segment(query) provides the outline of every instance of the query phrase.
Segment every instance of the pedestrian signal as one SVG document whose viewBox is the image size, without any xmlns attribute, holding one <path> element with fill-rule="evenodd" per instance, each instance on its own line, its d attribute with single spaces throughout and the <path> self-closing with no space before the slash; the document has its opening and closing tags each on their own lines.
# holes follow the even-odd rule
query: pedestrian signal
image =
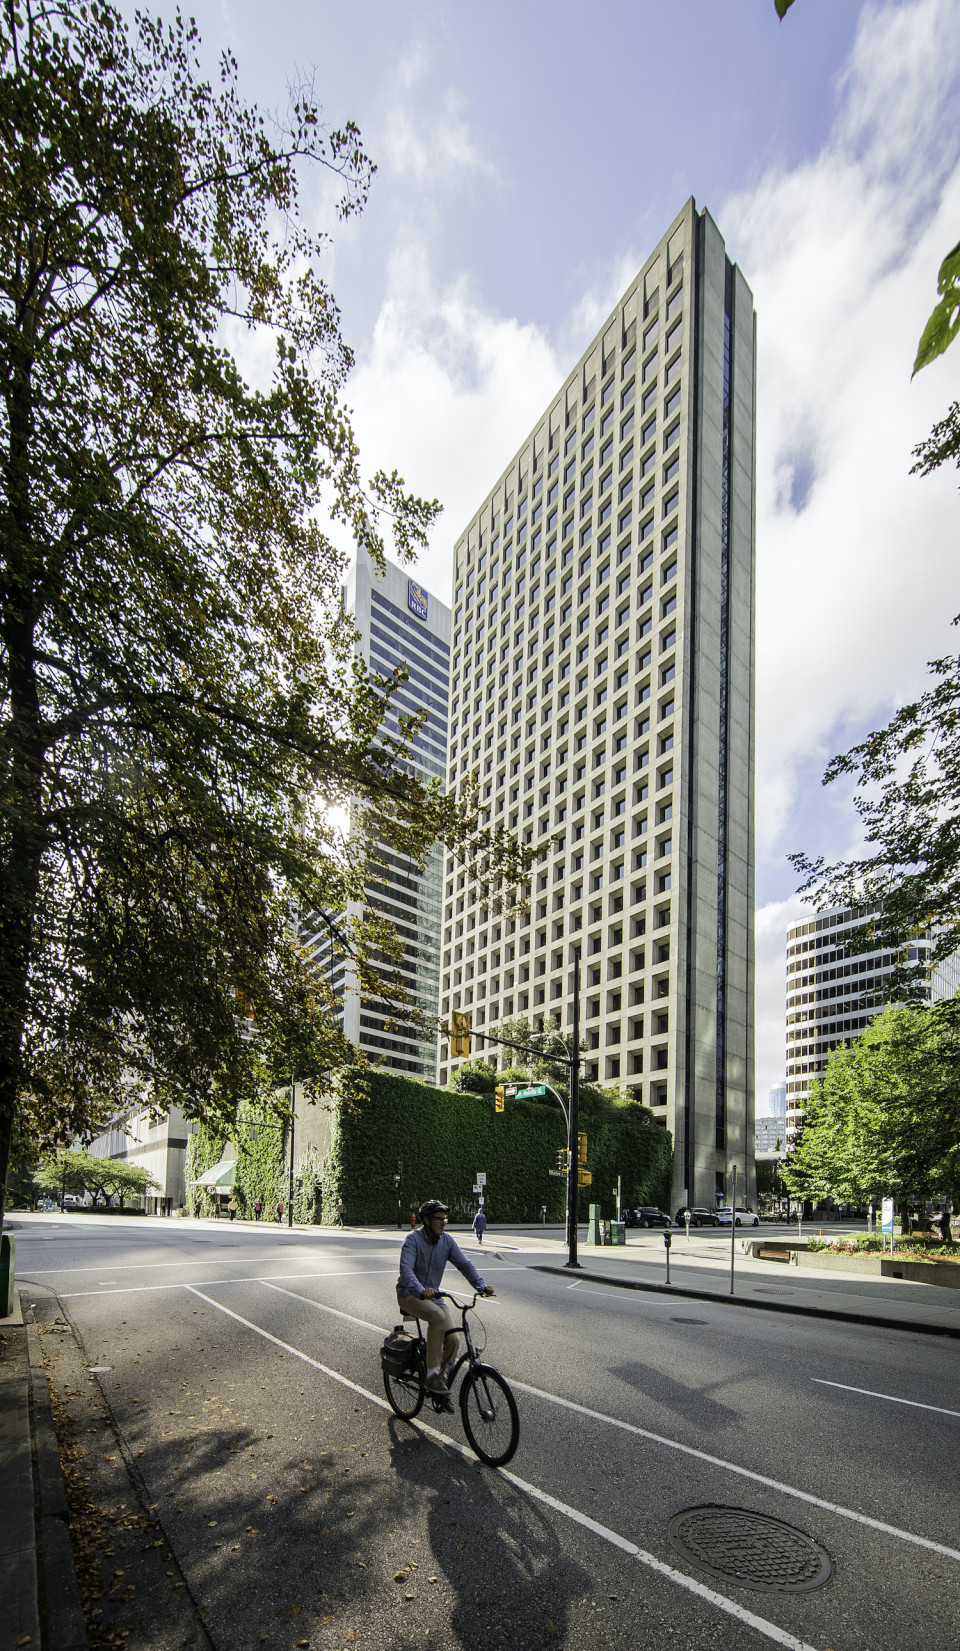
<svg viewBox="0 0 960 1651">
<path fill-rule="evenodd" d="M 470 1055 L 471 1011 L 454 1011 L 452 1015 L 450 1032 L 451 1040 L 451 1057 L 456 1058 L 466 1057 Z"/>
<path fill-rule="evenodd" d="M 500 1113 L 504 1111 L 505 1105 L 505 1085 L 497 1085 L 494 1090 L 495 1098 L 495 1112 Z"/>
<path fill-rule="evenodd" d="M 578 1162 L 581 1166 L 586 1164 L 587 1158 L 587 1136 L 585 1132 L 578 1133 Z"/>
</svg>

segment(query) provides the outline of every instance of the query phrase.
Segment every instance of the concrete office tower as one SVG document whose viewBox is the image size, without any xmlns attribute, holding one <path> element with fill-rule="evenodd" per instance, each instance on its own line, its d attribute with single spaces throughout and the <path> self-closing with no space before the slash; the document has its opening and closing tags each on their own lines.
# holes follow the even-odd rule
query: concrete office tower
<svg viewBox="0 0 960 1651">
<path fill-rule="evenodd" d="M 882 948 L 851 956 L 846 949 L 853 933 L 877 915 L 877 909 L 844 909 L 837 906 L 787 930 L 786 965 L 786 1135 L 788 1144 L 795 1138 L 813 1083 L 823 1077 L 831 1050 L 855 1042 L 871 1020 L 890 1004 L 889 979 L 897 958 Z M 928 1003 L 954 996 L 960 984 L 960 951 L 933 970 L 923 992 Z M 929 944 L 921 939 L 908 949 L 907 958 L 919 969 L 925 969 Z"/>
<path fill-rule="evenodd" d="M 456 545 L 449 785 L 475 771 L 488 817 L 546 852 L 532 878 L 528 913 L 516 919 L 494 918 L 451 856 L 445 864 L 442 1013 L 469 1008 L 480 1029 L 512 1014 L 570 1022 L 574 951 L 581 951 L 587 1077 L 632 1092 L 673 1132 L 676 1146 L 674 1198 L 712 1205 L 736 1161 L 740 1195 L 753 1188 L 754 812 L 754 455 L 755 329 L 752 296 L 711 218 L 690 199 L 491 490 Z M 455 1065 L 441 1045 L 440 1082 Z"/>
<path fill-rule="evenodd" d="M 359 632 L 359 651 L 371 669 L 389 676 L 397 665 L 406 665 L 409 680 L 393 699 L 395 711 L 386 724 L 388 732 L 397 732 L 397 713 L 428 711 L 427 721 L 413 742 L 413 769 L 423 780 L 443 779 L 446 770 L 451 610 L 405 571 L 388 562 L 382 577 L 365 555 L 349 567 L 342 592 L 344 609 L 351 614 Z M 385 840 L 379 845 L 384 864 L 368 882 L 368 906 L 394 924 L 403 943 L 402 963 L 389 965 L 388 973 L 400 975 L 411 999 L 429 1015 L 436 1016 L 439 992 L 440 942 L 443 854 L 436 846 L 423 872 Z M 345 1034 L 374 1062 L 402 1073 L 434 1082 L 436 1078 L 436 1037 L 396 1020 L 387 1001 L 361 999 L 353 973 L 341 960 L 332 961 L 329 941 L 323 926 L 305 916 L 304 929 L 310 937 L 315 966 L 329 975 L 340 994 Z"/>
</svg>

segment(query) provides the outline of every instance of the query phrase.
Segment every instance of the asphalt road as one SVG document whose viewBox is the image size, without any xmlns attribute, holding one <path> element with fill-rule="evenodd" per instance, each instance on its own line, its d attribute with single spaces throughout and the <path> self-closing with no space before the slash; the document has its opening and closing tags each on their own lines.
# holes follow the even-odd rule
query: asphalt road
<svg viewBox="0 0 960 1651">
<path fill-rule="evenodd" d="M 468 1249 L 499 1295 L 482 1309 L 490 1359 L 513 1384 L 521 1410 L 521 1445 L 508 1471 L 483 1469 L 465 1448 L 458 1417 L 426 1417 L 427 1426 L 401 1424 L 385 1409 L 377 1353 L 382 1333 L 398 1319 L 393 1292 L 399 1234 L 290 1233 L 234 1225 L 50 1216 L 17 1218 L 18 1274 L 55 1344 L 54 1318 L 63 1315 L 54 1377 L 73 1409 L 75 1431 L 88 1435 L 87 1485 L 111 1517 L 155 1524 L 156 1570 L 138 1601 L 118 1563 L 108 1608 L 126 1612 L 127 1648 L 199 1645 L 233 1651 L 360 1644 L 381 1651 L 571 1647 L 815 1647 L 819 1651 L 903 1651 L 908 1645 L 955 1645 L 960 1608 L 960 1505 L 956 1467 L 960 1406 L 957 1345 L 914 1334 L 776 1317 L 711 1303 L 652 1297 L 530 1271 L 528 1253 Z M 799 1529 L 828 1552 L 835 1571 L 827 1585 L 804 1593 L 760 1592 L 718 1578 L 675 1550 L 667 1531 L 675 1514 L 706 1503 L 749 1510 Z"/>
</svg>

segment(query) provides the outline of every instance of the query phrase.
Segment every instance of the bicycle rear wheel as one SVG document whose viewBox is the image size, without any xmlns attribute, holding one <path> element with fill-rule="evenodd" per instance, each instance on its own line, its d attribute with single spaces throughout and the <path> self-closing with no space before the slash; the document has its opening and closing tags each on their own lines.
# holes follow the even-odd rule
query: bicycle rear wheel
<svg viewBox="0 0 960 1651">
<path fill-rule="evenodd" d="M 424 1404 L 425 1394 L 420 1366 L 416 1362 L 400 1375 L 384 1370 L 383 1377 L 386 1396 L 391 1407 L 397 1416 L 405 1420 L 411 1420 L 418 1414 Z"/>
<path fill-rule="evenodd" d="M 463 1426 L 470 1445 L 481 1461 L 494 1468 L 506 1464 L 514 1455 L 519 1439 L 519 1417 L 516 1402 L 504 1378 L 494 1368 L 477 1363 L 466 1375 L 461 1387 L 460 1404 Z"/>
</svg>

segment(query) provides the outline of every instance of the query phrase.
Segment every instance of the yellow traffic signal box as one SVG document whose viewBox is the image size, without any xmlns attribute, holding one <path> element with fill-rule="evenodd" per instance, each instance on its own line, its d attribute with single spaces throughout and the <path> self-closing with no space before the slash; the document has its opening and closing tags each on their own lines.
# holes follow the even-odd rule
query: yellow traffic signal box
<svg viewBox="0 0 960 1651">
<path fill-rule="evenodd" d="M 580 1168 L 577 1177 L 578 1186 L 588 1186 L 592 1184 L 592 1172 Z"/>
<path fill-rule="evenodd" d="M 470 1011 L 452 1011 L 450 1034 L 451 1040 L 451 1057 L 456 1058 L 468 1057 L 470 1053 L 470 1040 L 472 1016 Z"/>
<path fill-rule="evenodd" d="M 582 1166 L 586 1164 L 587 1158 L 587 1134 L 581 1131 L 578 1135 L 578 1163 Z"/>
<path fill-rule="evenodd" d="M 497 1085 L 494 1090 L 495 1100 L 495 1112 L 500 1113 L 504 1111 L 505 1105 L 505 1085 Z"/>
</svg>

